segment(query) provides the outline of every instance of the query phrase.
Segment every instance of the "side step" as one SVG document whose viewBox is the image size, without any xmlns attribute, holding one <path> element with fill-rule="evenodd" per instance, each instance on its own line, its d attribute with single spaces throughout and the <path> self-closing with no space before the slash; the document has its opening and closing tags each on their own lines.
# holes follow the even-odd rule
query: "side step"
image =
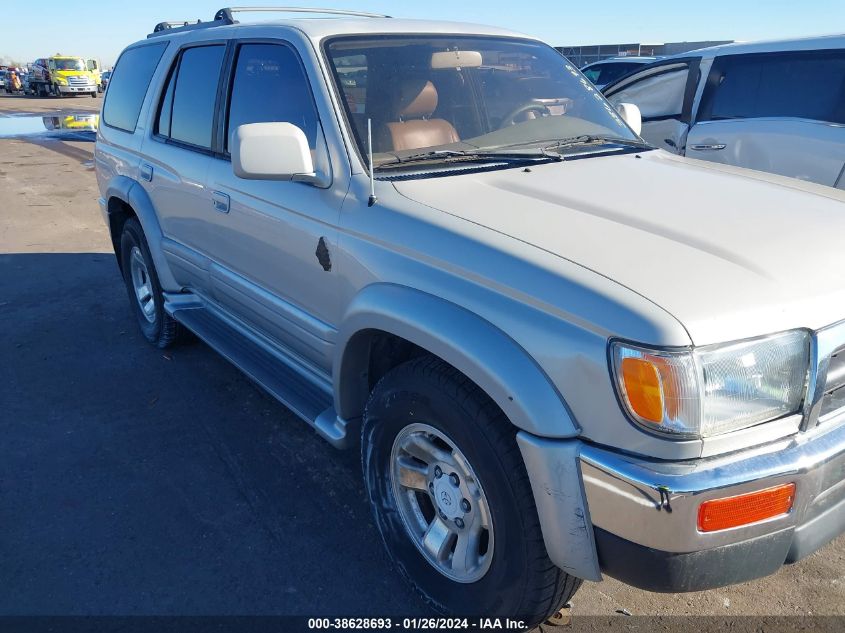
<svg viewBox="0 0 845 633">
<path fill-rule="evenodd" d="M 333 399 L 330 386 L 281 350 L 261 340 L 260 336 L 248 331 L 244 326 L 229 320 L 197 302 L 182 304 L 173 301 L 168 307 L 173 317 L 233 364 L 271 395 L 312 426 L 325 439 L 338 448 L 346 448 L 348 444 L 347 422 L 338 418 L 333 407 Z"/>
</svg>

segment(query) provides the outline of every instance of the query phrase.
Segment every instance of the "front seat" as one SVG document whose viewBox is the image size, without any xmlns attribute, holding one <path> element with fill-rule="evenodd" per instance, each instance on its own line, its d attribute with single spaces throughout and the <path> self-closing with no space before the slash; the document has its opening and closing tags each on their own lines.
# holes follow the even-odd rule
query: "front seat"
<svg viewBox="0 0 845 633">
<path fill-rule="evenodd" d="M 394 151 L 417 149 L 460 142 L 460 138 L 454 126 L 446 120 L 430 118 L 438 107 L 438 94 L 433 82 L 427 81 L 405 81 L 400 87 L 398 121 L 387 124 Z"/>
</svg>

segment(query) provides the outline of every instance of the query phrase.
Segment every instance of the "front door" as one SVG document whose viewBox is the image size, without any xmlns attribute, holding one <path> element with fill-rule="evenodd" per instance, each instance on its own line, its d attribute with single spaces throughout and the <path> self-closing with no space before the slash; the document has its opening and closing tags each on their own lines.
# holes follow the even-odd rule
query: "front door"
<svg viewBox="0 0 845 633">
<path fill-rule="evenodd" d="M 607 86 L 602 91 L 612 104 L 632 103 L 638 106 L 643 118 L 641 137 L 652 145 L 682 155 L 692 114 L 692 106 L 699 78 L 700 57 L 692 57 L 665 61 L 649 65 L 643 70 L 628 76 Z"/>
<path fill-rule="evenodd" d="M 337 270 L 332 259 L 336 244 L 340 207 L 348 185 L 349 175 L 332 174 L 326 144 L 306 71 L 296 50 L 284 41 L 242 41 L 234 49 L 223 127 L 224 156 L 212 161 L 208 182 L 218 208 L 212 229 L 216 259 L 212 266 L 213 296 L 226 310 L 280 345 L 324 371 L 330 370 L 339 307 Z M 322 186 L 298 182 L 243 180 L 234 175 L 227 151 L 232 132 L 245 123 L 288 122 L 300 127 L 308 138 L 317 171 L 322 178 Z"/>
</svg>

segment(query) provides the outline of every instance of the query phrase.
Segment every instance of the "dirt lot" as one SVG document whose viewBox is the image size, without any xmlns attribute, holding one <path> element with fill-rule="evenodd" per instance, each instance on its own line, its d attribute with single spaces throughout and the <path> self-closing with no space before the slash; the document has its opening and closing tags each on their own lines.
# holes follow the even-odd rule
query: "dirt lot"
<svg viewBox="0 0 845 633">
<path fill-rule="evenodd" d="M 98 209 L 91 133 L 49 134 L 0 140 L 0 433 L 0 534 L 0 614 L 191 614 L 410 615 L 425 610 L 389 565 L 369 516 L 356 454 L 336 452 L 216 354 L 197 341 L 165 353 L 146 346 L 129 315 L 127 299 Z M 808 559 L 761 581 L 707 592 L 666 596 L 633 590 L 613 580 L 585 584 L 573 601 L 572 615 L 613 615 L 624 611 L 637 615 L 845 615 L 845 538 L 841 538 Z M 20 116 L 97 111 L 101 100 L 0 97 L 0 133 L 34 120 Z"/>
</svg>

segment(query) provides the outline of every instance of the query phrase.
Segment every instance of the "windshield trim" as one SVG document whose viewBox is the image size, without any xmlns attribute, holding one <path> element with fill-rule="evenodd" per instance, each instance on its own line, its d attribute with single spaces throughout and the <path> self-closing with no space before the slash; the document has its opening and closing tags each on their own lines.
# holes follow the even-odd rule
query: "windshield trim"
<svg viewBox="0 0 845 633">
<path fill-rule="evenodd" d="M 570 64 L 569 60 L 559 51 L 542 40 L 525 36 L 491 35 L 480 33 L 452 33 L 420 31 L 410 31 L 406 32 L 363 32 L 352 34 L 334 35 L 323 39 L 320 43 L 321 62 L 331 79 L 330 86 L 332 96 L 338 104 L 342 121 L 341 126 L 341 132 L 348 147 L 351 142 L 352 152 L 347 146 L 347 154 L 357 157 L 362 172 L 369 176 L 369 161 L 367 156 L 361 152 L 366 145 L 363 139 L 358 139 L 356 129 L 352 121 L 352 115 L 347 101 L 344 97 L 340 77 L 329 53 L 329 47 L 336 42 L 363 39 L 418 37 L 461 38 L 465 39 L 480 38 L 545 46 L 553 51 Z"/>
</svg>

